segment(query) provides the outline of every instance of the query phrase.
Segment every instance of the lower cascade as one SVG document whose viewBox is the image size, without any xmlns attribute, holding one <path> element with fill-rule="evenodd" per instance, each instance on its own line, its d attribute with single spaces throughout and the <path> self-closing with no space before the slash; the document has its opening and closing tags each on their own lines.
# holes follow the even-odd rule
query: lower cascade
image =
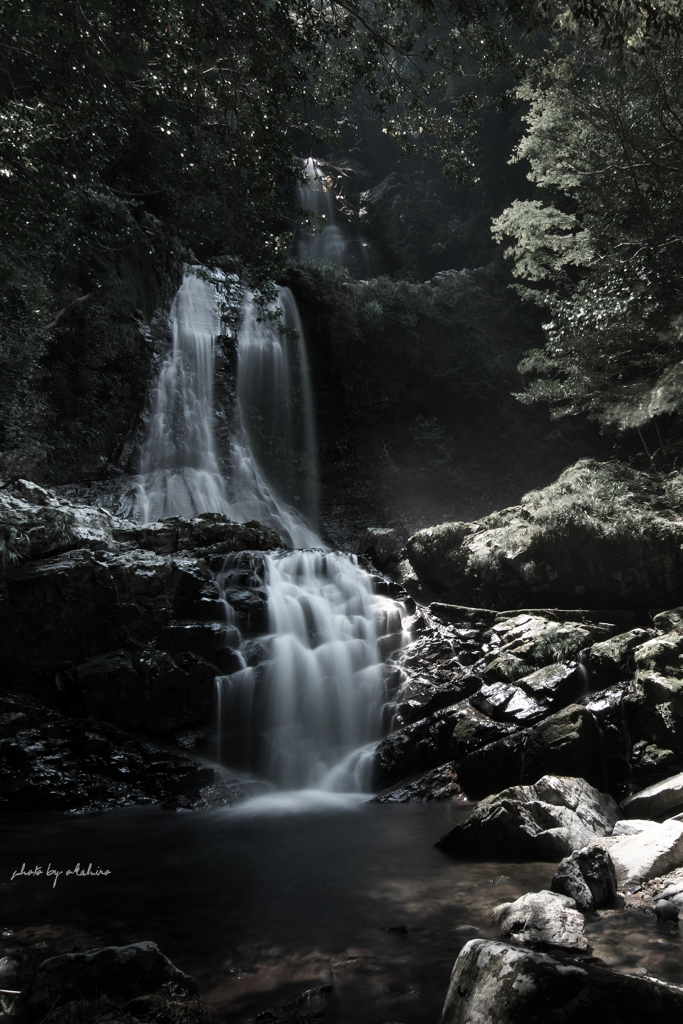
<svg viewBox="0 0 683 1024">
<path fill-rule="evenodd" d="M 225 609 L 224 640 L 227 674 L 217 679 L 217 761 L 253 772 L 284 789 L 309 788 L 353 792 L 369 789 L 368 766 L 373 745 L 382 735 L 386 692 L 377 639 L 384 633 L 401 633 L 401 609 L 395 602 L 372 594 L 371 580 L 352 555 L 328 551 L 310 523 L 317 517 L 317 473 L 311 388 L 303 333 L 295 301 L 289 289 L 279 289 L 277 303 L 283 325 L 295 331 L 281 331 L 277 321 L 259 320 L 252 296 L 246 292 L 238 344 L 237 381 L 229 448 L 221 461 L 214 438 L 213 374 L 216 339 L 221 332 L 217 286 L 190 273 L 184 279 L 172 306 L 173 349 L 162 365 L 141 461 L 138 513 L 143 522 L 170 516 L 219 512 L 241 522 L 257 519 L 273 527 L 294 550 L 270 553 L 246 552 L 228 556 L 217 577 Z M 267 635 L 251 637 L 251 609 L 267 605 Z M 292 496 L 302 511 L 281 496 L 295 489 L 303 493 Z"/>
</svg>

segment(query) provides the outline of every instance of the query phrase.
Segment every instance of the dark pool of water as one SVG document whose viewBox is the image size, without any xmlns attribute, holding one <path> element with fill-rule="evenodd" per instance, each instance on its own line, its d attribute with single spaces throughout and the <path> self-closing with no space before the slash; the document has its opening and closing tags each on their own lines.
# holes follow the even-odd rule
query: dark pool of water
<svg viewBox="0 0 683 1024">
<path fill-rule="evenodd" d="M 382 1024 L 385 1020 L 413 1024 L 438 1020 L 453 963 L 462 945 L 472 936 L 496 937 L 487 916 L 493 905 L 549 885 L 555 865 L 457 862 L 434 848 L 434 841 L 468 812 L 457 805 L 377 805 L 339 798 L 284 796 L 229 810 L 184 814 L 138 809 L 85 818 L 37 817 L 5 820 L 0 868 L 2 926 L 10 956 L 13 950 L 41 943 L 44 956 L 82 946 L 152 939 L 180 967 L 199 978 L 203 999 L 220 1021 L 248 1021 L 269 1007 L 283 1005 L 306 989 L 332 985 L 332 992 L 311 1006 L 333 1023 Z M 659 930 L 653 918 L 616 911 L 591 917 L 588 930 L 596 955 L 626 970 L 644 970 L 681 982 L 679 937 Z M 20 877 L 9 883 L 12 873 L 23 864 L 66 871 L 78 864 L 112 872 L 101 877 Z"/>
</svg>

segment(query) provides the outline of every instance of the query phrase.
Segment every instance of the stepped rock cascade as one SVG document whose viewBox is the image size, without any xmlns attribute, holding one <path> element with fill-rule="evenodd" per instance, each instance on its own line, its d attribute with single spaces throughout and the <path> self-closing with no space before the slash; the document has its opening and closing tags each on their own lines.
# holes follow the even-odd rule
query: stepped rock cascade
<svg viewBox="0 0 683 1024">
<path fill-rule="evenodd" d="M 400 631 L 401 613 L 396 603 L 373 597 L 369 576 L 360 570 L 353 556 L 322 551 L 303 550 L 269 555 L 264 558 L 270 635 L 260 640 L 267 660 L 238 671 L 219 681 L 220 741 L 223 759 L 258 773 L 284 789 L 306 788 L 357 791 L 364 788 L 362 747 L 381 738 L 386 697 L 383 667 L 377 653 L 378 633 L 387 627 Z M 244 554 L 228 556 L 222 575 L 224 586 L 245 564 Z"/>
<path fill-rule="evenodd" d="M 269 553 L 245 552 L 227 556 L 217 578 L 224 609 L 224 654 L 234 671 L 217 679 L 217 760 L 256 772 L 283 789 L 310 788 L 356 792 L 368 789 L 364 769 L 369 763 L 369 746 L 381 738 L 386 698 L 385 675 L 377 644 L 380 634 L 401 632 L 402 609 L 395 602 L 372 594 L 371 580 L 352 555 L 328 551 L 314 529 L 319 504 L 313 402 L 303 333 L 295 300 L 287 288 L 278 288 L 277 305 L 281 320 L 259 319 L 252 295 L 246 293 L 238 342 L 236 404 L 232 418 L 228 471 L 224 474 L 216 452 L 213 427 L 213 362 L 215 343 L 221 329 L 217 288 L 197 276 L 186 275 L 172 307 L 173 349 L 162 365 L 141 463 L 139 514 L 146 521 L 169 516 L 219 512 L 241 522 L 257 519 L 274 527 L 294 550 Z M 263 622 L 267 605 L 267 635 L 253 637 L 252 619 Z"/>
<path fill-rule="evenodd" d="M 314 222 L 323 230 L 314 232 L 300 230 L 297 241 L 297 258 L 302 261 L 318 260 L 345 265 L 348 259 L 348 242 L 344 230 L 338 225 L 339 216 L 335 199 L 335 193 L 317 162 L 309 157 L 304 162 L 304 171 L 308 179 L 307 183 L 298 183 L 296 191 L 296 199 L 300 206 L 314 214 Z"/>
</svg>

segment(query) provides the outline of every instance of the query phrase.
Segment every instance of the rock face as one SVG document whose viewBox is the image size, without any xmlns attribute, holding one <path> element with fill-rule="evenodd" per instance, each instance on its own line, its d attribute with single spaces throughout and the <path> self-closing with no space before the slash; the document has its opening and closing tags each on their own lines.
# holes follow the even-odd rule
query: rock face
<svg viewBox="0 0 683 1024">
<path fill-rule="evenodd" d="M 214 770 L 189 757 L 105 722 L 64 715 L 25 695 L 13 695 L 0 691 L 0 815 L 49 811 L 94 812 L 127 805 L 160 803 L 170 809 L 190 810 L 216 805 L 229 805 L 269 789 L 265 783 L 219 780 Z"/>
<path fill-rule="evenodd" d="M 521 505 L 500 511 L 473 523 L 448 523 L 418 531 L 407 543 L 408 557 L 420 577 L 443 591 L 445 600 L 494 608 L 540 606 L 603 608 L 668 606 L 680 603 L 683 596 L 683 526 L 654 479 L 622 465 L 580 460 L 548 488 L 525 496 Z"/>
<path fill-rule="evenodd" d="M 476 939 L 467 943 L 456 960 L 439 1024 L 576 1024 L 602 1024 L 606 1021 L 617 1021 L 621 1024 L 641 1024 L 645 1020 L 676 1021 L 683 1012 L 683 990 L 653 980 L 621 974 L 595 965 L 556 959 L 546 954 L 534 952 L 491 941 Z"/>
<path fill-rule="evenodd" d="M 91 1000 L 106 996 L 119 1003 L 127 1002 L 139 996 L 160 992 L 163 986 L 170 983 L 190 996 L 198 996 L 198 982 L 174 966 L 152 941 L 144 941 L 125 946 L 113 946 L 54 957 L 39 965 L 26 991 L 25 1004 L 27 1015 L 31 1021 L 40 1020 L 56 1003 L 61 1007 L 70 1002 L 82 999 Z"/>
<path fill-rule="evenodd" d="M 659 824 L 655 824 L 639 833 L 622 839 L 610 848 L 610 854 L 614 863 L 618 885 L 623 888 L 657 877 L 683 865 L 683 822 L 672 820 Z"/>
<path fill-rule="evenodd" d="M 398 562 L 399 552 L 398 538 L 395 530 L 387 528 L 369 528 L 366 532 L 359 547 L 358 554 L 369 556 L 376 569 L 383 570 L 392 564 Z"/>
<path fill-rule="evenodd" d="M 500 904 L 491 911 L 491 917 L 503 936 L 524 944 L 542 948 L 559 948 L 577 951 L 587 951 L 588 943 L 584 933 L 584 917 L 577 909 L 575 900 L 569 896 L 545 890 L 534 893 L 528 893 L 511 903 Z"/>
<path fill-rule="evenodd" d="M 456 826 L 435 844 L 446 852 L 461 856 L 478 855 L 503 858 L 518 857 L 533 860 L 559 860 L 574 851 L 585 847 L 600 835 L 609 835 L 620 814 L 619 807 L 612 798 L 600 792 L 580 778 L 561 778 L 546 776 L 533 786 L 517 786 L 481 800 L 467 820 Z"/>
<path fill-rule="evenodd" d="M 510 783 L 532 784 L 547 774 L 581 776 L 594 785 L 599 784 L 603 776 L 599 727 L 590 711 L 580 705 L 572 704 L 543 721 L 533 728 L 516 731 L 476 750 L 464 757 L 459 767 L 459 779 L 464 792 L 472 799 L 478 799 L 496 792 Z"/>
<path fill-rule="evenodd" d="M 678 774 L 646 788 L 622 801 L 622 806 L 628 817 L 639 818 L 651 818 L 663 815 L 683 804 L 683 773 Z"/>
<path fill-rule="evenodd" d="M 267 617 L 261 550 L 282 546 L 278 535 L 257 523 L 237 524 L 213 512 L 188 521 L 177 517 L 144 526 L 114 517 L 102 510 L 69 504 L 35 484 L 21 480 L 0 495 L 0 552 L 5 564 L 5 588 L 0 601 L 2 673 L 0 684 L 11 690 L 31 693 L 73 713 L 103 717 L 128 727 L 164 731 L 204 720 L 211 711 L 214 675 L 238 667 L 224 630 L 215 628 L 226 617 L 214 573 L 232 558 L 235 565 L 224 573 L 239 624 L 245 628 L 264 627 Z"/>
<path fill-rule="evenodd" d="M 655 630 L 636 628 L 593 645 L 589 650 L 587 662 L 589 671 L 596 677 L 605 681 L 615 681 L 627 673 L 629 659 L 635 648 L 645 643 L 653 637 Z"/>
<path fill-rule="evenodd" d="M 636 648 L 633 653 L 636 668 L 634 691 L 628 706 L 630 720 L 638 737 L 643 738 L 659 747 L 679 754 L 683 752 L 683 634 L 677 631 L 653 639 Z"/>
<path fill-rule="evenodd" d="M 596 843 L 571 854 L 562 860 L 553 877 L 551 884 L 552 891 L 572 898 L 580 911 L 590 911 L 608 904 L 614 899 L 617 893 L 617 880 L 614 864 L 608 851 Z"/>
</svg>

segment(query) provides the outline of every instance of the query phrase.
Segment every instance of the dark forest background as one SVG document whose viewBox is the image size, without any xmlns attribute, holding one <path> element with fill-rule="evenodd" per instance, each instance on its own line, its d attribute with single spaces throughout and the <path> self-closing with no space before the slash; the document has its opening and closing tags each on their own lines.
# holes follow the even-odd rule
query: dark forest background
<svg viewBox="0 0 683 1024">
<path fill-rule="evenodd" d="M 547 483 L 581 455 L 625 459 L 659 474 L 680 466 L 682 360 L 683 62 L 679 5 L 662 0 L 651 5 L 575 0 L 550 8 L 514 0 L 450 3 L 314 3 L 292 0 L 251 3 L 33 3 L 2 1 L 0 125 L 0 452 L 45 452 L 45 482 L 54 485 L 137 471 L 135 438 L 172 296 L 186 265 L 198 263 L 238 273 L 268 301 L 273 281 L 291 286 L 302 312 L 314 377 L 324 502 L 377 502 L 386 511 L 426 502 L 451 517 L 472 517 Z M 351 244 L 347 267 L 295 260 L 301 159 L 311 154 L 319 161 Z"/>
</svg>

